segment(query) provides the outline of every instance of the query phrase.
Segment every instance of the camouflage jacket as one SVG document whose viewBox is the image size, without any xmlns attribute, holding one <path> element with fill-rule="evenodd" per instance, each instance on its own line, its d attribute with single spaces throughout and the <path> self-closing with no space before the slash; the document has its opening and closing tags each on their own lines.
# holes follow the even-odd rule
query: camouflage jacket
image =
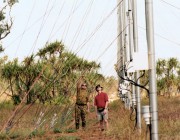
<svg viewBox="0 0 180 140">
<path fill-rule="evenodd" d="M 76 100 L 76 104 L 81 105 L 86 105 L 87 103 L 88 101 L 89 103 L 89 94 L 87 90 L 79 89 L 77 92 Z"/>
</svg>

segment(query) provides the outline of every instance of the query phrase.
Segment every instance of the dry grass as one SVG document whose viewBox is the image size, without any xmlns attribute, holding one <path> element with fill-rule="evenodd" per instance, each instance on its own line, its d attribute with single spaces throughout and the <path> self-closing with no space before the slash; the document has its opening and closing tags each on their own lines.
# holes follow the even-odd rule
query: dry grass
<svg viewBox="0 0 180 140">
<path fill-rule="evenodd" d="M 136 140 L 139 140 L 144 139 L 145 134 L 144 136 L 143 131 L 141 136 L 138 132 L 135 128 L 134 130 L 135 122 L 130 120 L 130 116 L 131 110 L 129 110 L 125 109 L 124 104 L 119 99 L 118 101 L 114 101 L 110 106 L 110 112 L 109 110 L 110 118 L 110 123 L 109 132 L 108 130 L 107 135 L 115 137 L 116 139 L 120 139 L 124 140 L 129 139 L 127 140 L 136 138 Z"/>
<path fill-rule="evenodd" d="M 116 100 L 110 104 L 109 115 L 109 130 L 104 133 L 99 135 L 99 133 L 95 132 L 98 128 L 97 119 L 96 121 L 95 116 L 93 110 L 89 116 L 87 123 L 88 127 L 87 128 L 88 130 L 82 133 L 73 132 L 74 125 L 71 128 L 72 133 L 68 134 L 66 130 L 61 134 L 60 122 L 51 129 L 50 127 L 50 123 L 52 119 L 53 114 L 56 113 L 58 117 L 62 118 L 67 109 L 59 106 L 42 105 L 36 104 L 32 106 L 22 105 L 20 111 L 14 120 L 17 121 L 9 133 L 10 134 L 0 133 L 0 139 L 25 139 L 31 134 L 34 138 L 32 139 L 57 139 L 61 135 L 66 136 L 72 139 L 85 139 L 85 137 L 93 138 L 93 134 L 102 138 L 106 137 L 112 140 L 124 140 L 128 139 L 129 140 L 134 139 L 139 140 L 146 139 L 146 126 L 144 121 L 142 117 L 142 124 L 141 135 L 136 128 L 134 131 L 135 121 L 130 121 L 130 116 L 131 110 L 125 109 L 124 104 L 120 100 Z M 167 140 L 176 140 L 180 139 L 180 107 L 179 105 L 180 101 L 179 97 L 174 98 L 170 98 L 158 97 L 159 125 L 159 135 L 160 139 Z M 6 102 L 8 103 L 0 104 L 0 130 L 11 115 L 14 109 L 14 107 L 11 102 Z M 44 124 L 40 127 L 39 127 L 38 131 L 33 131 L 35 127 L 35 123 L 38 121 L 40 111 L 44 112 L 47 115 L 42 119 L 46 120 Z M 68 123 L 73 125 L 73 116 L 71 113 L 69 120 L 66 124 L 62 124 L 68 127 Z M 147 104 L 149 100 L 145 99 L 141 104 Z M 22 116 L 23 112 L 25 114 Z M 56 132 L 53 130 L 56 129 Z"/>
<path fill-rule="evenodd" d="M 160 127 L 159 132 L 160 138 L 165 139 L 180 139 L 180 105 L 179 107 L 180 101 L 180 97 L 174 97 L 170 98 L 159 98 L 159 129 Z"/>
<path fill-rule="evenodd" d="M 180 138 L 180 105 L 179 107 L 180 101 L 180 97 L 174 97 L 170 98 L 158 97 L 158 108 L 159 122 L 158 120 L 159 128 L 159 138 L 165 140 L 179 140 Z M 110 122 L 111 122 L 110 129 L 108 133 L 108 135 L 113 135 L 118 139 L 132 139 L 136 138 L 137 140 L 146 139 L 146 126 L 144 121 L 142 117 L 142 124 L 141 135 L 138 134 L 137 130 L 134 131 L 133 126 L 134 128 L 134 122 L 130 121 L 130 110 L 124 109 L 124 104 L 121 102 L 117 101 L 111 104 L 111 112 L 112 114 Z M 148 103 L 148 99 L 144 99 L 142 102 L 144 105 Z"/>
</svg>

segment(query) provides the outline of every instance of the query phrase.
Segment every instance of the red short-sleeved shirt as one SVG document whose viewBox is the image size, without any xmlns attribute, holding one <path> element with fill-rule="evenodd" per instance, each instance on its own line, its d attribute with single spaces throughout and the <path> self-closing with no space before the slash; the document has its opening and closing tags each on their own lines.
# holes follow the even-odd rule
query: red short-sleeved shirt
<svg viewBox="0 0 180 140">
<path fill-rule="evenodd" d="M 94 105 L 98 107 L 99 108 L 104 108 L 107 101 L 108 101 L 108 97 L 106 93 L 102 92 L 100 93 L 99 94 L 95 96 Z"/>
</svg>

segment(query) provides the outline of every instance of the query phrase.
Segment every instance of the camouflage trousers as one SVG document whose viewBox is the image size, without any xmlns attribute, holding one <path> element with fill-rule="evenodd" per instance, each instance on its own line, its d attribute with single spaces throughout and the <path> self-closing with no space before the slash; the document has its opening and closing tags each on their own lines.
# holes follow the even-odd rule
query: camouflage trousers
<svg viewBox="0 0 180 140">
<path fill-rule="evenodd" d="M 76 129 L 79 129 L 80 122 L 80 118 L 82 121 L 82 126 L 83 128 L 86 127 L 86 114 L 87 106 L 85 105 L 77 105 L 76 103 L 75 108 L 75 121 Z"/>
</svg>

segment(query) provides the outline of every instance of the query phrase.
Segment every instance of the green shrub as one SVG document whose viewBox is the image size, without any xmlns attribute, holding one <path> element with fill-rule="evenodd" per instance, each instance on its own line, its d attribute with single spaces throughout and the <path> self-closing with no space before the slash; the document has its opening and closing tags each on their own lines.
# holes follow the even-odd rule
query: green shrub
<svg viewBox="0 0 180 140">
<path fill-rule="evenodd" d="M 31 138 L 39 136 L 43 136 L 45 133 L 45 131 L 43 130 L 34 130 L 34 132 L 33 130 L 29 136 Z"/>
<path fill-rule="evenodd" d="M 9 136 L 11 139 L 15 139 L 21 136 L 20 135 L 18 132 L 12 132 L 14 133 L 10 133 Z"/>
<path fill-rule="evenodd" d="M 56 139 L 59 140 L 80 140 L 80 138 L 76 136 L 63 136 L 63 137 Z"/>
<path fill-rule="evenodd" d="M 8 139 L 8 135 L 5 133 L 0 133 L 0 138 L 1 140 L 5 140 Z"/>
<path fill-rule="evenodd" d="M 65 131 L 68 133 L 72 133 L 76 132 L 76 129 L 70 128 Z"/>
<path fill-rule="evenodd" d="M 54 128 L 53 132 L 56 133 L 62 133 L 62 131 L 58 128 Z"/>
<path fill-rule="evenodd" d="M 18 105 L 21 101 L 21 100 L 19 95 L 13 95 L 12 98 L 14 105 Z"/>
<path fill-rule="evenodd" d="M 2 108 L 7 109 L 12 109 L 14 106 L 12 102 L 13 101 L 4 101 L 6 102 L 1 102 L 0 105 L 0 109 L 4 109 Z"/>
</svg>

